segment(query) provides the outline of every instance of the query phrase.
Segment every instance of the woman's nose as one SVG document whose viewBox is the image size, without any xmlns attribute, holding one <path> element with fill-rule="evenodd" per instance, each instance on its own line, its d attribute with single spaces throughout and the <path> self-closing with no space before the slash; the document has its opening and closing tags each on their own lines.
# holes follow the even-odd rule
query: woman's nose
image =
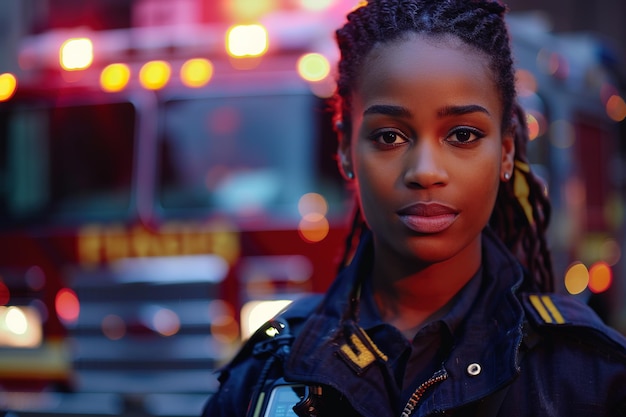
<svg viewBox="0 0 626 417">
<path fill-rule="evenodd" d="M 448 173 L 444 165 L 444 156 L 441 149 L 442 145 L 434 140 L 423 139 L 418 141 L 412 149 L 407 154 L 407 160 L 404 175 L 404 181 L 407 186 L 414 188 L 426 188 L 444 185 L 448 182 Z"/>
</svg>

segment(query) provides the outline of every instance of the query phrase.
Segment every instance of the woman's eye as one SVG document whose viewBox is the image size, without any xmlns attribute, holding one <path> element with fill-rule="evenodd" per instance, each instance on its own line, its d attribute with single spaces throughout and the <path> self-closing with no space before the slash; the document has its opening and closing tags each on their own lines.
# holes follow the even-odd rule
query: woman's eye
<svg viewBox="0 0 626 417">
<path fill-rule="evenodd" d="M 392 131 L 385 131 L 373 135 L 372 138 L 376 143 L 384 145 L 398 145 L 407 142 L 407 139 L 400 134 L 396 132 Z"/>
<path fill-rule="evenodd" d="M 459 143 L 464 144 L 473 142 L 485 136 L 480 132 L 474 129 L 465 128 L 461 128 L 454 131 L 448 136 L 447 141 L 454 143 Z"/>
</svg>

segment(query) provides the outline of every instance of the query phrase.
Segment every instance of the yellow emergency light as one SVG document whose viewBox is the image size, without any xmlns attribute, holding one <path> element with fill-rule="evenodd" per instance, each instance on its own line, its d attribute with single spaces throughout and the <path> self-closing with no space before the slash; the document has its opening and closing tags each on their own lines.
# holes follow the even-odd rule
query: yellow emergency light
<svg viewBox="0 0 626 417">
<path fill-rule="evenodd" d="M 156 61 L 151 61 L 144 64 L 140 70 L 139 77 L 140 82 L 143 87 L 150 90 L 158 90 L 164 87 L 169 81 L 171 73 L 171 67 L 167 62 L 158 60 Z"/>
<path fill-rule="evenodd" d="M 194 58 L 185 62 L 181 68 L 180 73 L 180 77 L 183 84 L 189 87 L 197 88 L 206 85 L 212 77 L 213 73 L 213 65 L 209 60 L 201 58 Z"/>
<path fill-rule="evenodd" d="M 17 79 L 13 74 L 9 73 L 0 74 L 0 101 L 6 101 L 10 99 L 16 91 L 17 87 Z"/>
<path fill-rule="evenodd" d="M 115 63 L 107 66 L 102 70 L 100 78 L 100 84 L 103 91 L 110 92 L 118 92 L 124 89 L 127 85 L 130 79 L 130 70 L 127 64 Z"/>
</svg>

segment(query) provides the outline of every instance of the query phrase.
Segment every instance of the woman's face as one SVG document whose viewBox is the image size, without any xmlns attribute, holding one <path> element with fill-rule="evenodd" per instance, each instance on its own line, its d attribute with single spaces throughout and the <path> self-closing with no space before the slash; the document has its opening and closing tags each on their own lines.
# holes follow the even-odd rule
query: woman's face
<svg viewBox="0 0 626 417">
<path fill-rule="evenodd" d="M 378 46 L 369 54 L 362 68 L 352 99 L 352 138 L 341 138 L 339 154 L 342 158 L 344 170 L 354 173 L 361 208 L 367 223 L 373 232 L 377 256 L 384 256 L 390 261 L 424 265 L 450 260 L 463 253 L 480 253 L 480 233 L 489 220 L 496 198 L 500 179 L 512 172 L 514 147 L 512 136 L 502 134 L 502 109 L 500 96 L 489 68 L 487 57 L 454 37 L 434 38 L 414 34 L 397 41 Z"/>
</svg>

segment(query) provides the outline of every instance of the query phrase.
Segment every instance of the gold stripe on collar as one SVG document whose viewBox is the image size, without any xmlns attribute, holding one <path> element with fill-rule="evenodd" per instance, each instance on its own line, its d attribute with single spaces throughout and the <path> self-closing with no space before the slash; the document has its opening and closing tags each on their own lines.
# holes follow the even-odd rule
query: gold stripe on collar
<svg viewBox="0 0 626 417">
<path fill-rule="evenodd" d="M 346 361 L 355 372 L 360 373 L 362 372 L 379 358 L 385 361 L 388 360 L 387 356 L 378 348 L 364 330 L 357 326 L 354 333 L 349 336 L 349 341 L 340 346 L 339 356 Z"/>
</svg>

